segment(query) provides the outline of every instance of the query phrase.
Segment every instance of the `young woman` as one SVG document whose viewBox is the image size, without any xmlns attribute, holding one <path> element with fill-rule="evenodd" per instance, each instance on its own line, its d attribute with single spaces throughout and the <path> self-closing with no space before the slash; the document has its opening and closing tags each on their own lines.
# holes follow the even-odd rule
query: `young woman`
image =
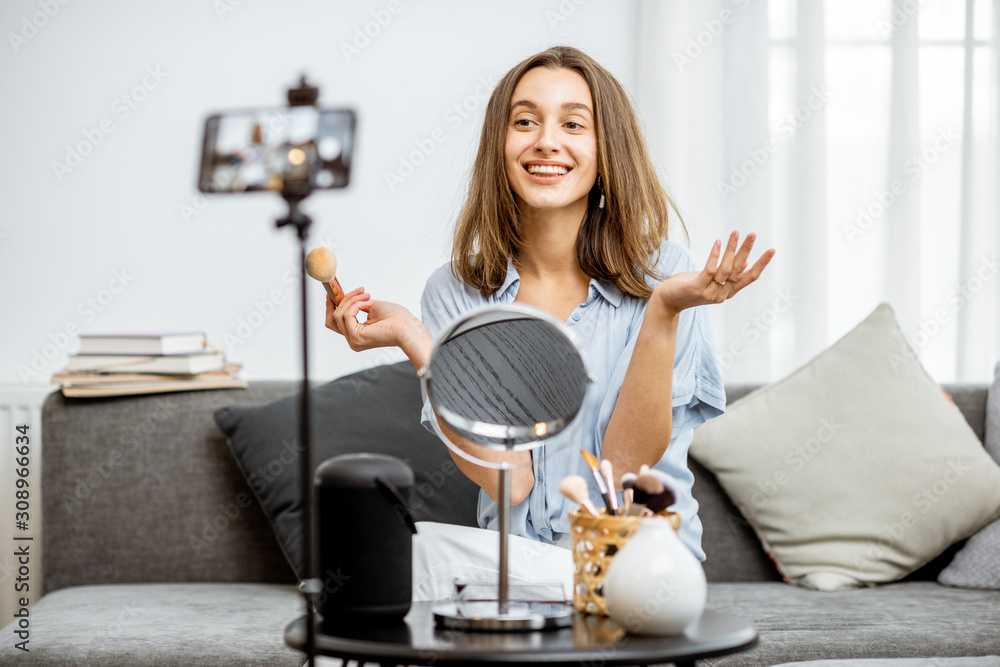
<svg viewBox="0 0 1000 667">
<path fill-rule="evenodd" d="M 668 240 L 668 198 L 654 172 L 630 98 L 615 78 L 589 56 L 571 47 L 555 47 L 522 61 L 500 80 L 489 101 L 467 200 L 457 222 L 451 263 L 437 270 L 427 282 L 421 304 L 423 322 L 399 305 L 373 299 L 361 288 L 348 292 L 338 308 L 328 298 L 326 326 L 344 336 L 353 350 L 398 345 L 418 370 L 427 364 L 435 337 L 458 316 L 481 305 L 516 302 L 545 310 L 574 330 L 596 380 L 572 430 L 596 457 L 611 460 L 617 477 L 644 464 L 664 470 L 679 481 L 680 538 L 701 559 L 705 559 L 687 455 L 694 427 L 724 411 L 725 396 L 707 312 L 701 306 L 726 301 L 757 279 L 775 253 L 769 249 L 747 270 L 754 234 L 748 235 L 741 247 L 735 231 L 724 248 L 716 241 L 701 269 L 685 247 Z M 525 578 L 550 579 L 572 566 L 568 551 L 545 544 L 566 544 L 569 531 L 567 512 L 576 506 L 557 492 L 558 481 L 568 473 L 591 477 L 577 447 L 565 447 L 546 459 L 543 467 L 526 452 L 506 456 L 526 464 L 512 473 L 512 534 L 525 538 Z M 461 470 L 481 487 L 478 521 L 483 528 L 497 527 L 497 474 L 452 454 Z M 451 578 L 470 574 L 456 563 L 423 591 L 425 598 L 446 594 Z M 451 527 L 421 527 L 422 539 L 452 539 Z M 470 563 L 495 552 L 495 536 L 487 548 L 466 555 Z M 467 552 L 477 538 L 465 528 L 456 539 Z M 425 406 L 423 422 L 444 438 L 431 411 Z M 512 550 L 511 576 L 517 581 L 519 560 Z M 354 319 L 361 310 L 368 316 L 362 324 Z M 419 548 L 415 561 L 430 557 Z"/>
</svg>

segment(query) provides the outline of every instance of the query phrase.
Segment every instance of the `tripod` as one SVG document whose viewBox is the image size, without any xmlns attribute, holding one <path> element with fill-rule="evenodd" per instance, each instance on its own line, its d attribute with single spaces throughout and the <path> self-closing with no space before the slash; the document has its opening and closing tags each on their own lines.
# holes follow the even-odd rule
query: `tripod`
<svg viewBox="0 0 1000 667">
<path fill-rule="evenodd" d="M 312 479 L 312 414 L 309 382 L 307 297 L 306 266 L 307 241 L 312 219 L 299 209 L 299 205 L 312 191 L 312 184 L 307 181 L 284 182 L 281 195 L 289 205 L 288 213 L 276 222 L 278 229 L 290 224 L 295 227 L 299 243 L 299 273 L 301 296 L 302 385 L 299 408 L 299 435 L 302 446 L 300 473 L 300 483 L 302 491 L 303 522 L 302 533 L 302 579 L 298 588 L 303 595 L 306 608 L 306 639 L 307 665 L 313 667 L 315 654 L 314 597 L 322 588 L 322 583 L 315 575 L 315 562 L 313 545 L 314 499 Z M 318 98 L 318 88 L 308 85 L 302 76 L 299 86 L 288 90 L 289 106 L 302 106 L 315 105 Z"/>
</svg>

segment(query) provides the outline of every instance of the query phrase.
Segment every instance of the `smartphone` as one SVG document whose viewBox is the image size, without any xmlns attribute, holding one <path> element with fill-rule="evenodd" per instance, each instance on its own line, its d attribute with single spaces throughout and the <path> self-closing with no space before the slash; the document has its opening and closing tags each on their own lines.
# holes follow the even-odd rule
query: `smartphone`
<svg viewBox="0 0 1000 667">
<path fill-rule="evenodd" d="M 294 192 L 304 194 L 316 189 L 344 188 L 349 184 L 354 142 L 356 119 L 354 111 L 349 109 L 321 109 L 311 106 L 235 111 L 211 115 L 206 119 L 198 187 L 203 193 L 238 193 L 258 191 Z"/>
</svg>

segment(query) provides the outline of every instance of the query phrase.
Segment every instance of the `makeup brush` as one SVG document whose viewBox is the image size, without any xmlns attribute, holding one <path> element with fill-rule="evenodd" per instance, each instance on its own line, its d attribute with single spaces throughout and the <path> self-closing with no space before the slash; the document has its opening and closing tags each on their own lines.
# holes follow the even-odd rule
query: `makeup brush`
<svg viewBox="0 0 1000 667">
<path fill-rule="evenodd" d="M 321 282 L 336 306 L 344 299 L 344 292 L 336 276 L 337 260 L 335 254 L 327 247 L 316 247 L 309 252 L 306 259 L 306 272 L 313 278 Z"/>
<path fill-rule="evenodd" d="M 634 493 L 634 505 L 642 504 L 653 512 L 658 513 L 673 504 L 676 500 L 674 489 L 666 487 L 657 476 L 647 473 L 639 475 L 633 483 Z"/>
<path fill-rule="evenodd" d="M 581 477 L 577 475 L 570 475 L 562 479 L 558 485 L 558 489 L 564 496 L 577 503 L 592 515 L 596 517 L 600 516 L 599 512 L 590 500 L 587 493 L 587 485 L 585 480 Z"/>
<path fill-rule="evenodd" d="M 599 490 L 603 497 L 607 508 L 608 514 L 613 516 L 617 516 L 617 511 L 613 509 L 609 490 L 606 483 L 603 478 L 599 469 L 599 462 L 595 456 L 585 450 L 580 450 L 588 465 L 591 469 Z"/>
<path fill-rule="evenodd" d="M 678 486 L 678 482 L 675 478 L 659 469 L 652 468 L 647 473 L 654 476 L 663 484 L 665 488 L 673 492 L 676 500 Z"/>
<path fill-rule="evenodd" d="M 629 509 L 633 500 L 633 487 L 634 481 L 637 477 L 636 473 L 627 472 L 622 475 L 621 479 L 621 483 L 623 490 L 623 508 L 625 515 L 629 514 Z"/>
<path fill-rule="evenodd" d="M 650 500 L 663 492 L 664 488 L 661 482 L 656 478 L 645 473 L 641 473 L 632 483 L 633 489 L 633 502 L 629 505 L 628 516 L 634 516 L 643 515 L 647 510 L 647 504 Z"/>
<path fill-rule="evenodd" d="M 600 463 L 599 469 L 606 483 L 609 494 L 609 501 L 614 514 L 619 515 L 619 507 L 615 490 L 613 471 L 612 463 L 606 459 L 602 459 Z"/>
</svg>

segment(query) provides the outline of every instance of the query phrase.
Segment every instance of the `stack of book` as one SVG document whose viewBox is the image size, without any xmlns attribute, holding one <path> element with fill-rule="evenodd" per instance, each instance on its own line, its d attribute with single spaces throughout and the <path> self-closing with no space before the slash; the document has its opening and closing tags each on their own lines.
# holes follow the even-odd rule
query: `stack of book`
<svg viewBox="0 0 1000 667">
<path fill-rule="evenodd" d="M 234 377 L 240 368 L 240 364 L 228 364 L 223 354 L 209 345 L 203 333 L 182 333 L 178 334 L 132 334 L 112 335 L 80 334 L 80 352 L 69 357 L 67 367 L 53 374 L 51 382 L 60 384 L 63 395 L 71 397 L 97 397 L 227 388 L 246 388 L 247 382 Z"/>
</svg>

